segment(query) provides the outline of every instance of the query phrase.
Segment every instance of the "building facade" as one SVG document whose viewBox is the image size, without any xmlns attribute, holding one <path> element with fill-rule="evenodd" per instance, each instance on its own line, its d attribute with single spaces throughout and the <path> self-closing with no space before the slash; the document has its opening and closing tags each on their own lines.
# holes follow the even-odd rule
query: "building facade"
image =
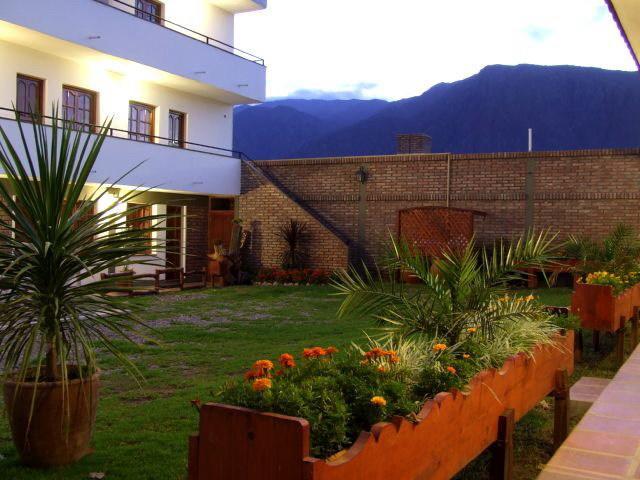
<svg viewBox="0 0 640 480">
<path fill-rule="evenodd" d="M 123 191 L 138 187 L 151 188 L 140 199 L 150 213 L 182 212 L 183 224 L 177 239 L 182 245 L 180 258 L 166 259 L 167 263 L 191 269 L 204 266 L 214 234 L 226 231 L 240 187 L 241 163 L 238 152 L 232 151 L 233 105 L 264 102 L 266 73 L 263 59 L 234 48 L 234 18 L 236 14 L 267 8 L 265 0 L 3 0 L 0 7 L 0 126 L 18 142 L 14 108 L 23 112 L 37 111 L 43 114 L 43 121 L 46 125 L 54 115 L 73 122 L 88 132 L 110 120 L 111 124 L 100 158 L 90 179 L 94 186 L 115 181 L 128 171 L 143 162 L 110 191 L 108 199 L 116 201 Z"/>
</svg>

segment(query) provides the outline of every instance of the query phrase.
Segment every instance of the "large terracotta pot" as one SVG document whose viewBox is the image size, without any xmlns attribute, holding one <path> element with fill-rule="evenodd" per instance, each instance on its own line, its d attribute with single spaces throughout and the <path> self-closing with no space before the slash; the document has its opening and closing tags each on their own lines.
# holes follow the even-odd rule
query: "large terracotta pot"
<svg viewBox="0 0 640 480">
<path fill-rule="evenodd" d="M 95 423 L 99 390 L 99 373 L 95 373 L 92 377 L 70 380 L 68 386 L 68 412 L 63 405 L 63 387 L 61 382 L 17 382 L 9 379 L 4 385 L 4 400 L 14 443 L 24 464 L 37 467 L 53 467 L 74 463 L 92 451 L 89 446 L 91 440 Z M 35 389 L 35 402 L 30 427 L 28 419 Z"/>
</svg>

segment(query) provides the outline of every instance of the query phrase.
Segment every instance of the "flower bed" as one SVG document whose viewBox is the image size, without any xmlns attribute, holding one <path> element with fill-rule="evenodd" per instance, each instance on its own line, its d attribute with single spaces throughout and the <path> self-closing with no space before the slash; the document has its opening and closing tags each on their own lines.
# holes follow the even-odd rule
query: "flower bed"
<svg viewBox="0 0 640 480">
<path fill-rule="evenodd" d="M 582 328 L 608 332 L 616 332 L 623 326 L 623 322 L 633 316 L 634 306 L 640 306 L 640 284 L 635 285 L 616 295 L 612 286 L 604 285 L 595 285 L 578 283 L 573 293 L 571 311 L 582 319 L 580 323 Z"/>
<path fill-rule="evenodd" d="M 573 371 L 573 332 L 557 337 L 555 344 L 538 345 L 529 354 L 521 353 L 507 360 L 501 369 L 486 369 L 473 377 L 464 391 L 453 389 L 428 400 L 414 416 L 405 416 L 410 405 L 402 406 L 403 392 L 393 383 L 398 353 L 386 350 L 369 350 L 360 363 L 363 372 L 353 365 L 354 373 L 381 374 L 381 379 L 374 386 L 379 395 L 362 395 L 368 400 L 360 411 L 378 415 L 381 409 L 396 408 L 402 416 L 395 416 L 388 422 L 377 423 L 368 431 L 363 431 L 349 450 L 327 460 L 310 457 L 310 425 L 307 420 L 234 406 L 210 403 L 201 406 L 199 435 L 190 438 L 189 479 L 303 480 L 327 480 L 409 478 L 449 479 L 498 439 L 498 418 L 506 409 L 514 409 L 516 421 L 529 411 L 543 398 L 555 389 L 558 370 Z M 280 377 L 292 374 L 294 358 L 283 355 L 280 359 L 282 372 L 271 380 L 269 373 L 274 367 L 267 361 L 256 362 L 244 387 L 248 395 L 261 395 L 267 390 L 271 396 L 286 394 L 288 389 L 279 394 L 276 390 Z M 327 360 L 332 362 L 332 353 L 318 347 L 305 351 L 307 369 L 325 368 Z M 334 395 L 314 397 L 321 410 L 340 412 L 322 407 L 323 403 L 335 401 L 335 396 L 349 391 L 349 387 L 336 387 Z M 443 371 L 454 378 L 460 375 L 461 365 L 447 365 Z M 448 349 L 445 344 L 433 344 L 433 350 L 440 355 Z M 301 383 L 301 394 L 313 394 L 314 389 Z M 462 353 L 455 357 L 462 362 L 468 354 Z M 361 377 L 354 375 L 350 378 L 356 384 Z M 335 367 L 340 375 L 342 367 Z M 329 422 L 323 417 L 320 422 Z"/>
<path fill-rule="evenodd" d="M 318 285 L 328 283 L 331 276 L 331 272 L 320 269 L 263 269 L 256 275 L 256 283 L 259 285 Z"/>
<path fill-rule="evenodd" d="M 571 311 L 581 318 L 581 327 L 598 331 L 616 332 L 624 325 L 624 321 L 630 319 L 634 314 L 634 307 L 640 306 L 640 283 L 634 283 L 638 280 L 635 275 L 630 278 L 621 278 L 606 272 L 596 272 L 587 276 L 586 282 L 577 282 L 572 297 Z"/>
</svg>

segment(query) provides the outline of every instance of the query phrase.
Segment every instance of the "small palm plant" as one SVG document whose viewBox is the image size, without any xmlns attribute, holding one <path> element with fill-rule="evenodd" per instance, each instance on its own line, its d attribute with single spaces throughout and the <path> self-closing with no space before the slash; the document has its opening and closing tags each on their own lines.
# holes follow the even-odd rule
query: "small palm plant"
<svg viewBox="0 0 640 480">
<path fill-rule="evenodd" d="M 640 268 L 640 237 L 635 229 L 629 225 L 619 224 L 600 242 L 587 237 L 570 236 L 565 245 L 565 256 L 579 261 L 575 269 L 580 273 L 589 273 L 597 271 L 605 271 L 622 276 Z"/>
<path fill-rule="evenodd" d="M 285 244 L 285 248 L 281 255 L 281 264 L 283 269 L 298 269 L 303 268 L 308 256 L 304 243 L 306 238 L 307 228 L 307 224 L 292 218 L 288 223 L 282 226 L 279 230 L 278 235 Z"/>
<path fill-rule="evenodd" d="M 445 339 L 450 346 L 458 343 L 464 332 L 472 328 L 490 342 L 502 332 L 510 331 L 513 323 L 540 325 L 541 329 L 532 328 L 527 342 L 547 339 L 550 327 L 548 315 L 537 302 L 522 301 L 508 296 L 509 284 L 524 277 L 519 271 L 527 267 L 551 263 L 554 258 L 554 236 L 544 232 L 537 235 L 531 234 L 510 243 L 499 241 L 490 249 L 478 250 L 473 241 L 461 250 L 444 252 L 439 259 L 429 258 L 405 243 L 391 239 L 391 255 L 384 267 L 384 271 L 372 272 L 365 267 L 362 273 L 353 268 L 339 273 L 335 286 L 344 299 L 339 310 L 341 316 L 356 314 L 374 315 L 383 330 L 383 338 L 399 340 L 411 338 L 422 338 L 430 341 L 435 338 Z M 404 286 L 394 280 L 398 271 L 408 271 L 421 280 L 421 285 Z"/>
<path fill-rule="evenodd" d="M 161 226 L 165 219 L 157 215 L 135 219 L 147 228 L 131 228 L 126 219 L 141 207 L 122 210 L 105 194 L 112 184 L 89 187 L 87 182 L 100 153 L 109 125 L 104 125 L 96 135 L 83 133 L 67 123 L 53 120 L 50 129 L 32 119 L 32 129 L 25 129 L 16 115 L 20 144 L 13 145 L 6 132 L 0 126 L 0 164 L 7 181 L 0 181 L 0 342 L 0 365 L 5 365 L 5 399 L 16 444 L 23 458 L 37 464 L 66 463 L 65 459 L 37 458 L 38 439 L 27 430 L 39 428 L 36 420 L 44 415 L 39 397 L 42 382 L 51 382 L 61 385 L 62 410 L 56 405 L 51 411 L 63 411 L 62 418 L 50 418 L 51 423 L 63 424 L 67 435 L 73 434 L 73 426 L 69 426 L 73 401 L 70 384 L 90 380 L 97 370 L 96 347 L 101 347 L 121 360 L 130 372 L 137 376 L 136 368 L 118 349 L 112 338 L 131 339 L 131 334 L 143 323 L 129 307 L 107 294 L 114 286 L 111 280 L 96 280 L 99 273 L 134 263 L 154 262 L 147 254 L 152 231 L 165 230 Z M 26 417 L 19 419 L 20 401 L 27 391 L 30 400 Z M 132 190 L 118 200 L 125 204 L 145 192 Z M 18 432 L 21 421 L 28 432 Z M 132 258 L 146 254 L 147 260 Z M 10 384 L 16 387 L 8 393 Z"/>
</svg>

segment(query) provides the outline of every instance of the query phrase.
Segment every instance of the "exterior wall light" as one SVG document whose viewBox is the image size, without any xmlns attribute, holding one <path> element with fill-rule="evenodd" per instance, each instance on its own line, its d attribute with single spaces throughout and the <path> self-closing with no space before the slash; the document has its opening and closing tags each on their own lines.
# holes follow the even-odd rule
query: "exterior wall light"
<svg viewBox="0 0 640 480">
<path fill-rule="evenodd" d="M 360 166 L 358 170 L 356 172 L 356 177 L 359 182 L 359 183 L 364 184 L 368 179 L 368 173 L 365 167 L 364 166 Z"/>
</svg>

